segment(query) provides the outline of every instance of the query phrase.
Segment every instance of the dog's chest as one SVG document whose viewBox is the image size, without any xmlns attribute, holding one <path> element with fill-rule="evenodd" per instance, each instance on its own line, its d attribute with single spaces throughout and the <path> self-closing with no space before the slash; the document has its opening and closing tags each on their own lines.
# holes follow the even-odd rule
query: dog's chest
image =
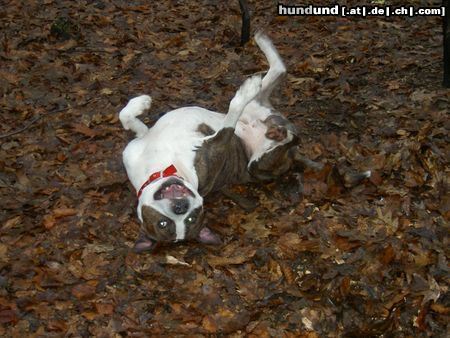
<svg viewBox="0 0 450 338">
<path fill-rule="evenodd" d="M 133 186 L 137 189 L 145 182 L 151 173 L 162 170 L 173 163 L 182 174 L 184 178 L 190 182 L 196 189 L 198 185 L 198 180 L 194 164 L 197 149 L 202 145 L 204 135 L 198 131 L 198 126 L 202 123 L 206 123 L 215 129 L 219 128 L 223 120 L 223 114 L 215 113 L 199 107 L 188 107 L 175 110 L 168 113 L 159 119 L 155 125 L 150 129 L 144 137 L 134 139 L 128 144 L 123 153 L 123 159 L 128 175 Z"/>
</svg>

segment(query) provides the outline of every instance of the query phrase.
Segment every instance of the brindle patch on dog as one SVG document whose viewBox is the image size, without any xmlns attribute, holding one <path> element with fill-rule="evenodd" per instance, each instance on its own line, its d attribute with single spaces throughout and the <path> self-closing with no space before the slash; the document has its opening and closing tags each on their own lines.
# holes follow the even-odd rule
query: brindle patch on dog
<svg viewBox="0 0 450 338">
<path fill-rule="evenodd" d="M 213 138 L 206 140 L 203 144 L 197 151 L 194 163 L 199 179 L 199 190 L 200 195 L 204 196 L 212 191 L 218 191 L 228 185 L 244 183 L 250 181 L 250 177 L 247 171 L 247 165 L 248 161 L 245 149 L 239 137 L 235 135 L 233 128 L 223 128 Z M 207 128 L 201 127 L 204 131 L 208 132 Z"/>
</svg>

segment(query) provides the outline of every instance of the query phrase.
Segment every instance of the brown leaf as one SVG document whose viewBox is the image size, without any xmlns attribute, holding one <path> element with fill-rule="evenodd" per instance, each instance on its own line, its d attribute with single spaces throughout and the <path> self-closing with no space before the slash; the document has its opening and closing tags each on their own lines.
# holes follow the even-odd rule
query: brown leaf
<svg viewBox="0 0 450 338">
<path fill-rule="evenodd" d="M 99 315 L 110 315 L 112 314 L 114 310 L 114 306 L 112 304 L 106 303 L 95 303 L 95 307 Z"/>
<path fill-rule="evenodd" d="M 81 284 L 75 285 L 72 289 L 72 295 L 79 299 L 87 299 L 92 298 L 95 294 L 96 290 L 95 286 L 90 285 L 86 283 L 87 284 Z"/>
<path fill-rule="evenodd" d="M 8 250 L 8 246 L 2 243 L 0 243 L 0 260 L 4 260 L 8 259 L 6 257 Z"/>
<path fill-rule="evenodd" d="M 305 240 L 301 239 L 299 235 L 295 233 L 290 233 L 289 232 L 281 236 L 278 241 L 278 245 L 282 252 L 288 256 L 288 257 L 295 256 L 295 253 L 308 251 L 315 252 L 319 250 L 319 242 L 315 241 Z"/>
<path fill-rule="evenodd" d="M 285 277 L 286 282 L 290 285 L 292 285 L 295 281 L 295 276 L 293 271 L 289 265 L 285 262 L 280 262 L 279 264 L 284 277 Z"/>
<path fill-rule="evenodd" d="M 53 215 L 55 218 L 59 218 L 71 216 L 75 215 L 79 212 L 78 211 L 77 209 L 69 208 L 55 208 L 57 209 L 53 209 Z"/>
<path fill-rule="evenodd" d="M 211 256 L 207 258 L 207 261 L 209 265 L 213 267 L 231 265 L 236 265 L 245 263 L 247 261 L 253 257 L 256 251 L 257 250 L 253 249 L 245 255 L 238 255 L 230 257 Z"/>
<path fill-rule="evenodd" d="M 343 251 L 347 251 L 352 249 L 361 245 L 359 242 L 346 237 L 336 236 L 334 240 L 336 247 Z"/>
<path fill-rule="evenodd" d="M 347 276 L 342 279 L 340 287 L 341 294 L 345 297 L 349 294 L 351 283 L 351 279 Z"/>
<path fill-rule="evenodd" d="M 14 311 L 10 309 L 3 309 L 5 310 L 0 310 L 0 323 L 4 324 L 9 323 L 16 323 L 17 321 L 17 317 L 15 311 Z"/>
<path fill-rule="evenodd" d="M 395 252 L 391 245 L 388 245 L 384 250 L 380 259 L 381 263 L 385 264 L 383 265 L 388 265 L 395 257 Z"/>
<path fill-rule="evenodd" d="M 82 316 L 89 320 L 93 320 L 97 317 L 97 313 L 92 311 L 85 311 L 81 313 Z"/>
<path fill-rule="evenodd" d="M 203 317 L 202 322 L 202 326 L 206 331 L 210 333 L 214 333 L 217 332 L 218 328 L 217 324 L 215 320 L 211 315 L 206 315 L 208 316 Z"/>
<path fill-rule="evenodd" d="M 100 135 L 100 132 L 96 130 L 90 128 L 84 124 L 80 123 L 74 123 L 70 125 L 73 127 L 73 128 L 75 132 L 82 134 L 91 138 L 96 137 L 94 136 Z"/>
<path fill-rule="evenodd" d="M 373 171 L 372 169 L 371 174 L 369 178 L 369 181 L 376 186 L 379 186 L 382 182 L 383 181 L 382 177 L 378 171 Z"/>
<path fill-rule="evenodd" d="M 9 219 L 3 224 L 2 229 L 5 230 L 6 230 L 20 226 L 22 220 L 22 216 L 19 215 Z"/>
<path fill-rule="evenodd" d="M 242 329 L 247 325 L 250 320 L 250 315 L 247 311 L 243 310 L 239 312 L 234 312 L 227 308 L 223 308 L 218 311 L 213 317 L 218 326 L 224 333 L 228 333 L 233 332 L 237 330 Z"/>
<path fill-rule="evenodd" d="M 53 228 L 56 223 L 56 221 L 53 215 L 45 215 L 43 219 L 43 224 L 46 229 L 50 229 Z"/>
<path fill-rule="evenodd" d="M 450 314 L 450 307 L 447 307 L 442 304 L 436 303 L 432 303 L 430 306 L 431 310 L 432 310 L 435 312 L 446 315 Z"/>
<path fill-rule="evenodd" d="M 65 321 L 61 320 L 57 320 L 51 319 L 53 320 L 49 320 L 47 326 L 48 330 L 53 331 L 66 331 L 67 329 L 67 324 Z"/>
</svg>

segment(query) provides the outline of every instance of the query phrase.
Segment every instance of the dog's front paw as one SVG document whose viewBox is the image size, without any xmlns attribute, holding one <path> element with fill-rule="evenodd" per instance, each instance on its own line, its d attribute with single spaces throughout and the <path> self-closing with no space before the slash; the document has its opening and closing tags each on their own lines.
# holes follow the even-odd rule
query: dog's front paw
<svg viewBox="0 0 450 338">
<path fill-rule="evenodd" d="M 260 75 L 254 75 L 245 81 L 240 88 L 237 94 L 244 102 L 248 102 L 254 99 L 256 95 L 258 95 L 261 90 L 262 83 L 262 79 Z"/>
<path fill-rule="evenodd" d="M 150 96 L 146 95 L 141 95 L 130 100 L 127 106 L 129 106 L 131 110 L 141 113 L 149 109 L 151 105 L 152 100 Z"/>
</svg>

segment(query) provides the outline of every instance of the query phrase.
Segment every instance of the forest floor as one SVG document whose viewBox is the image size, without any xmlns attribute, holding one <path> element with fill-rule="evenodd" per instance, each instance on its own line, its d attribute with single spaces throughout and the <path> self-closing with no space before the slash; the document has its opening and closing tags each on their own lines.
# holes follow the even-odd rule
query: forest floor
<svg viewBox="0 0 450 338">
<path fill-rule="evenodd" d="M 323 169 L 293 173 L 277 182 L 234 187 L 235 191 L 258 200 L 259 206 L 248 212 L 218 193 L 206 197 L 207 224 L 224 240 L 221 246 L 207 246 L 193 241 L 162 246 L 152 254 L 137 254 L 132 250 L 139 231 L 135 192 L 127 178 L 120 155 L 132 135 L 121 127 L 117 114 L 130 98 L 145 92 L 153 97 L 153 106 L 144 119 L 148 125 L 169 109 L 193 104 L 224 112 L 235 92 L 247 76 L 267 69 L 267 63 L 252 39 L 245 47 L 239 47 L 241 21 L 238 1 L 201 0 L 197 1 L 76 1 L 7 1 L 0 10 L 0 299 L 0 337 L 146 337 L 152 335 L 176 336 L 289 337 L 444 337 L 449 332 L 450 302 L 449 285 L 450 151 L 449 90 L 442 88 L 442 38 L 440 17 L 277 17 L 275 1 L 250 1 L 253 31 L 263 28 L 272 39 L 286 63 L 289 75 L 272 103 L 300 129 L 300 145 L 305 156 L 323 164 Z M 371 169 L 373 176 L 356 184 L 350 175 Z M 407 1 L 414 6 L 441 2 Z M 387 0 L 386 5 L 401 4 Z"/>
</svg>

